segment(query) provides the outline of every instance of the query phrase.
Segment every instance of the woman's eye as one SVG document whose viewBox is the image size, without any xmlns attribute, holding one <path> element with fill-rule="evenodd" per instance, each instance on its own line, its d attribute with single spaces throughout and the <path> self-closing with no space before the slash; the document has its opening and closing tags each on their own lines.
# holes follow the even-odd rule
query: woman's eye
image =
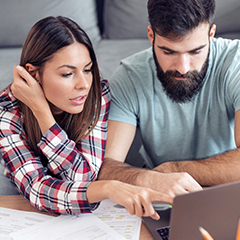
<svg viewBox="0 0 240 240">
<path fill-rule="evenodd" d="M 86 69 L 85 68 L 84 73 L 88 73 L 86 74 L 93 72 L 93 68 L 89 68 L 91 69 Z"/>
<path fill-rule="evenodd" d="M 72 73 L 65 73 L 67 74 L 62 74 L 62 76 L 67 78 L 68 77 L 72 76 Z"/>
</svg>

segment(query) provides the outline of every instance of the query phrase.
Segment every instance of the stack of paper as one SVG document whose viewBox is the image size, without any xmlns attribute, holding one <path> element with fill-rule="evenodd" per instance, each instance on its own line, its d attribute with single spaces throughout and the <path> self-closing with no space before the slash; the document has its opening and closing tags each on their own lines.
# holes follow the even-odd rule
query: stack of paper
<svg viewBox="0 0 240 240">
<path fill-rule="evenodd" d="M 139 239 L 139 236 L 141 224 L 141 218 L 128 214 L 125 208 L 119 206 L 109 200 L 105 200 L 100 205 L 98 209 L 93 214 L 84 214 L 76 216 L 63 215 L 56 217 L 45 215 L 40 213 L 36 213 L 23 211 L 13 210 L 5 208 L 0 208 L 0 239 L 3 240 L 38 240 L 42 239 L 57 240 L 68 240 L 66 239 L 77 240 L 81 239 L 88 240 L 121 240 L 128 239 L 135 240 Z"/>
</svg>

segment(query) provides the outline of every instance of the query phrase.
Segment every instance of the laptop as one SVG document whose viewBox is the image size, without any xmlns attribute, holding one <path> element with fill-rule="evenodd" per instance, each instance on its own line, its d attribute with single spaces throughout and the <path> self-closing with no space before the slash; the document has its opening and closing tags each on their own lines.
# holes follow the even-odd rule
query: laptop
<svg viewBox="0 0 240 240">
<path fill-rule="evenodd" d="M 199 230 L 200 226 L 207 230 L 212 237 L 217 240 L 235 240 L 237 231 L 239 216 L 240 218 L 240 181 L 237 182 L 229 183 L 203 189 L 202 191 L 195 192 L 182 195 L 176 196 L 173 203 L 172 208 L 168 205 L 161 205 L 155 208 L 161 218 L 156 221 L 147 216 L 142 218 L 155 240 L 204 240 Z M 169 236 L 164 236 L 165 234 Z"/>
</svg>

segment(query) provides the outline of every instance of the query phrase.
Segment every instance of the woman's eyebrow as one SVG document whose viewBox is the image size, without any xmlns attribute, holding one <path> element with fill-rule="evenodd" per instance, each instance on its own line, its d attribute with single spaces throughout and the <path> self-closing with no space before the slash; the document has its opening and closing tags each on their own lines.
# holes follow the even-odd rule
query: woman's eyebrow
<svg viewBox="0 0 240 240">
<path fill-rule="evenodd" d="M 92 61 L 89 62 L 89 63 L 84 66 L 87 67 L 92 64 Z"/>
<path fill-rule="evenodd" d="M 72 69 L 76 69 L 76 67 L 71 65 L 65 64 L 60 66 L 59 65 L 58 69 L 65 67 Z"/>
<path fill-rule="evenodd" d="M 61 68 L 65 67 L 73 69 L 76 69 L 76 67 L 72 65 L 66 64 L 59 66 L 58 69 Z M 92 64 L 92 61 L 91 61 L 84 66 L 85 67 L 87 67 Z"/>
<path fill-rule="evenodd" d="M 59 65 L 58 69 L 65 67 L 72 69 L 74 69 L 78 68 L 72 65 L 65 64 L 60 66 Z M 92 61 L 91 61 L 84 66 L 86 67 L 92 64 Z"/>
</svg>

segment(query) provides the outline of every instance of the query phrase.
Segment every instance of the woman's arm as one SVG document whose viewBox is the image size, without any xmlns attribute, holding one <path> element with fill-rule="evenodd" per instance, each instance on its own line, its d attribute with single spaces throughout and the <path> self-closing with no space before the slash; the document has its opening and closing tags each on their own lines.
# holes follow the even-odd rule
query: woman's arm
<svg viewBox="0 0 240 240">
<path fill-rule="evenodd" d="M 16 100 L 12 98 L 8 99 L 4 96 L 4 102 L 0 116 L 0 145 L 3 153 L 3 157 L 10 174 L 10 176 L 23 194 L 34 206 L 41 210 L 46 210 L 57 213 L 79 214 L 91 211 L 91 204 L 102 200 L 108 198 L 121 205 L 125 206 L 129 213 L 139 216 L 150 216 L 158 220 L 158 216 L 152 207 L 151 202 L 156 201 L 172 202 L 172 197 L 162 194 L 146 188 L 137 187 L 116 181 L 97 181 L 93 182 L 87 181 L 70 181 L 57 179 L 48 174 L 48 169 L 43 167 L 39 157 L 35 156 L 28 145 L 25 134 L 22 128 L 21 117 L 17 108 Z M 85 174 L 91 178 L 92 171 Z"/>
<path fill-rule="evenodd" d="M 45 126 L 44 131 L 45 132 L 38 146 L 44 154 L 48 160 L 48 169 L 55 175 L 61 176 L 62 179 L 71 180 L 86 180 L 87 172 L 89 171 L 97 173 L 92 176 L 91 181 L 95 179 L 102 162 L 105 148 L 107 129 L 108 114 L 110 102 L 110 94 L 107 82 L 102 81 L 102 106 L 99 120 L 93 131 L 85 138 L 77 144 L 73 141 L 69 139 L 67 135 L 55 121 L 50 121 L 53 117 L 51 111 L 49 114 L 49 106 L 44 96 L 42 89 L 35 79 L 22 67 L 20 71 L 14 66 L 14 82 L 12 87 L 14 95 L 30 107 L 35 114 L 42 116 L 42 119 L 38 118 L 39 125 Z M 33 92 L 37 92 L 38 99 L 34 101 L 34 96 Z M 44 108 L 39 107 L 42 104 Z M 27 83 L 22 79 L 24 78 L 27 82 Z M 48 106 L 44 106 L 46 102 Z M 45 121 L 45 118 L 50 119 Z"/>
<path fill-rule="evenodd" d="M 159 216 L 152 206 L 151 202 L 156 202 L 173 203 L 173 197 L 153 190 L 152 189 L 135 186 L 118 181 L 111 180 L 105 181 L 98 181 L 92 182 L 89 186 L 87 190 L 87 197 L 89 202 L 97 202 L 106 199 L 110 199 L 120 205 L 124 206 L 128 212 L 132 215 L 136 215 L 139 217 L 145 216 L 149 216 L 158 221 Z"/>
<path fill-rule="evenodd" d="M 3 107 L 0 113 L 0 145 L 4 162 L 10 176 L 22 194 L 30 201 L 32 205 L 41 210 L 47 210 L 56 213 L 78 214 L 86 212 L 91 212 L 91 207 L 86 197 L 86 192 L 88 185 L 92 182 L 88 181 L 71 181 L 56 179 L 58 178 L 52 176 L 49 170 L 43 166 L 39 157 L 33 152 L 28 144 L 27 138 L 23 130 L 21 120 L 22 122 L 21 116 L 17 108 L 7 109 L 10 105 L 5 102 L 9 106 Z M 91 169 L 85 168 L 85 174 L 90 180 L 96 173 Z M 16 100 L 14 105 L 14 101 L 12 106 L 16 106 Z"/>
<path fill-rule="evenodd" d="M 44 135 L 42 139 L 42 146 L 45 145 L 45 150 L 50 155 L 54 152 L 58 152 L 62 154 L 67 153 L 61 150 L 64 148 L 69 151 L 68 147 L 70 146 L 70 159 L 75 159 L 75 162 L 67 161 L 70 167 L 64 171 L 60 166 L 56 175 L 50 169 L 44 168 L 39 157 L 31 150 L 27 140 L 28 139 L 23 129 L 23 119 L 19 110 L 16 99 L 9 92 L 2 95 L 1 107 L 2 107 L 0 122 L 0 143 L 3 154 L 3 158 L 10 174 L 10 176 L 23 194 L 35 207 L 58 213 L 64 213 L 77 214 L 91 211 L 91 207 L 88 202 L 86 196 L 86 190 L 88 186 L 96 177 L 100 164 L 98 165 L 94 162 L 91 167 L 91 157 L 88 162 L 78 151 L 74 143 L 64 136 L 64 131 L 60 130 L 56 130 L 58 125 L 54 124 Z M 54 155 L 53 159 L 59 159 L 59 155 Z M 69 143 L 63 147 L 62 142 Z M 86 149 L 86 155 L 90 155 Z M 49 145 L 53 148 L 49 150 Z M 57 175 L 60 179 L 55 178 Z M 59 175 L 59 172 L 64 173 Z M 50 139 L 52 135 L 54 138 Z"/>
</svg>

